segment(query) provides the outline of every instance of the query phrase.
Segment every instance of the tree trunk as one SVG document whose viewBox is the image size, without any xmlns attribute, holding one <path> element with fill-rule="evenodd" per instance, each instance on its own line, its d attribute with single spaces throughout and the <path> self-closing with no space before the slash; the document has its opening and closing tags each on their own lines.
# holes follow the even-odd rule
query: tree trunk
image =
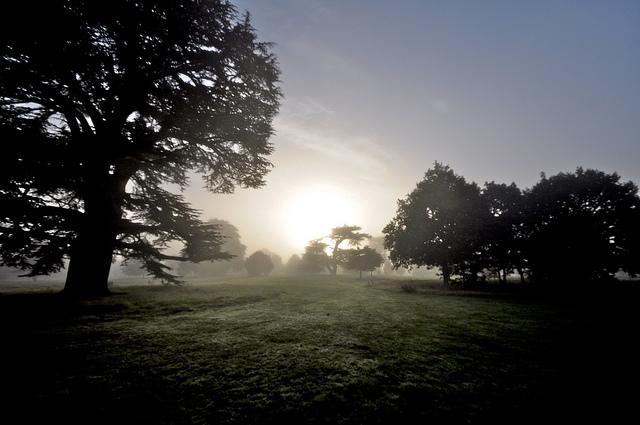
<svg viewBox="0 0 640 425">
<path fill-rule="evenodd" d="M 442 278 L 443 276 L 443 281 L 445 285 L 449 285 L 451 273 L 450 268 L 448 264 L 444 264 L 441 268 Z"/>
<path fill-rule="evenodd" d="M 124 193 L 124 183 L 113 180 L 96 178 L 88 196 L 84 200 L 84 218 L 78 229 L 76 237 L 72 243 L 69 266 L 64 289 L 64 293 L 76 296 L 101 296 L 109 293 L 108 278 L 112 261 L 117 229 L 122 211 L 119 194 Z"/>
<path fill-rule="evenodd" d="M 362 272 L 360 269 L 359 274 L 359 280 L 363 279 L 362 278 Z"/>
<path fill-rule="evenodd" d="M 113 245 L 114 238 L 110 238 L 102 232 L 95 232 L 92 234 L 88 231 L 78 235 L 73 243 L 68 271 L 64 289 L 65 294 L 77 296 L 99 296 L 108 294 L 110 292 L 108 286 L 108 278 L 112 261 Z"/>
<path fill-rule="evenodd" d="M 525 277 L 524 272 L 522 268 L 517 268 L 518 273 L 519 273 L 521 284 L 524 284 L 525 282 Z"/>
<path fill-rule="evenodd" d="M 338 261 L 338 257 L 339 253 L 338 248 L 339 244 L 343 241 L 338 240 L 334 245 L 334 247 L 332 253 L 331 262 L 331 266 L 330 271 L 331 275 L 337 275 Z"/>
</svg>

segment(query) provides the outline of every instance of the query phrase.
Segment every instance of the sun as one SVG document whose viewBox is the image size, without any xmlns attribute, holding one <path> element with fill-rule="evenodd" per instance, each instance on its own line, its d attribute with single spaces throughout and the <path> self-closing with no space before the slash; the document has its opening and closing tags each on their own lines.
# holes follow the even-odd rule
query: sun
<svg viewBox="0 0 640 425">
<path fill-rule="evenodd" d="M 346 224 L 359 224 L 359 215 L 357 205 L 352 196 L 348 193 L 333 186 L 325 185 L 314 185 L 294 192 L 286 206 L 283 215 L 284 225 L 291 244 L 300 252 L 310 240 L 325 237 L 329 234 L 332 228 Z"/>
</svg>

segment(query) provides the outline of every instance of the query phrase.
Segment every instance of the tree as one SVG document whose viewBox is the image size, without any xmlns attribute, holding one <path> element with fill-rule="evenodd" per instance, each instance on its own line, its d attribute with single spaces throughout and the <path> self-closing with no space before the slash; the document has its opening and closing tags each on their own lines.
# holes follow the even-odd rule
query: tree
<svg viewBox="0 0 640 425">
<path fill-rule="evenodd" d="M 331 273 L 331 260 L 326 251 L 329 245 L 318 239 L 309 242 L 309 244 L 305 247 L 305 251 L 302 257 L 302 270 L 309 273 L 321 273 L 325 268 Z"/>
<path fill-rule="evenodd" d="M 298 274 L 302 271 L 302 259 L 297 254 L 293 254 L 288 260 L 284 266 L 284 273 L 289 275 L 293 275 Z"/>
<path fill-rule="evenodd" d="M 390 275 L 401 276 L 406 274 L 406 270 L 402 268 L 398 269 L 394 269 L 393 265 L 390 260 L 388 251 L 384 247 L 384 236 L 378 236 L 374 237 L 371 237 L 368 242 L 368 246 L 373 249 L 379 252 L 383 256 L 383 261 L 380 272 L 385 275 Z"/>
<path fill-rule="evenodd" d="M 247 16 L 241 20 L 233 6 L 224 0 L 112 1 L 68 0 L 63 2 L 19 3 L 4 11 L 0 28 L 0 138 L 4 147 L 0 162 L 0 264 L 24 269 L 30 277 L 61 270 L 65 258 L 70 258 L 65 292 L 80 294 L 102 294 L 108 292 L 107 281 L 113 255 L 140 260 L 151 276 L 175 282 L 162 260 L 197 261 L 230 258 L 220 250 L 222 240 L 215 226 L 203 223 L 182 196 L 169 192 L 167 183 L 185 188 L 190 170 L 202 175 L 208 191 L 230 193 L 236 185 L 260 188 L 271 165 L 266 158 L 271 152 L 272 121 L 280 104 L 279 71 L 269 44 L 259 42 Z M 179 254 L 165 252 L 170 241 L 178 241 L 183 247 Z"/>
<path fill-rule="evenodd" d="M 233 256 L 233 258 L 213 261 L 203 261 L 198 263 L 188 262 L 180 262 L 178 266 L 178 273 L 183 276 L 208 277 L 223 276 L 231 271 L 238 272 L 244 269 L 246 246 L 241 243 L 239 231 L 235 226 L 226 220 L 216 219 L 209 219 L 206 224 L 216 225 L 222 239 L 221 250 Z"/>
<path fill-rule="evenodd" d="M 368 234 L 360 232 L 361 227 L 344 225 L 339 227 L 333 228 L 329 237 L 333 242 L 331 259 L 329 267 L 329 272 L 333 275 L 337 275 L 337 270 L 339 265 L 344 263 L 345 260 L 343 251 L 339 246 L 344 242 L 348 242 L 349 246 L 354 247 L 358 247 L 360 243 L 366 239 L 372 237 Z"/>
<path fill-rule="evenodd" d="M 484 235 L 484 265 L 492 272 L 498 276 L 499 281 L 506 283 L 508 274 L 517 269 L 522 281 L 524 281 L 524 262 L 522 245 L 524 241 L 522 230 L 522 219 L 523 197 L 522 191 L 513 182 L 509 185 L 492 182 L 486 182 L 481 194 L 489 210 L 488 221 Z"/>
<path fill-rule="evenodd" d="M 622 183 L 618 174 L 608 174 L 598 170 L 578 168 L 572 173 L 561 173 L 548 178 L 543 174 L 541 180 L 525 193 L 524 226 L 527 238 L 525 250 L 533 280 L 540 283 L 559 281 L 578 283 L 613 279 L 616 272 L 621 271 L 634 275 L 640 272 L 640 200 L 637 186 L 631 182 Z"/>
<path fill-rule="evenodd" d="M 250 276 L 266 276 L 273 270 L 274 266 L 270 256 L 266 254 L 261 251 L 257 251 L 247 258 L 245 263 L 245 267 L 247 271 Z"/>
<path fill-rule="evenodd" d="M 278 255 L 270 250 L 265 248 L 264 248 L 260 250 L 260 251 L 269 256 L 271 260 L 273 265 L 273 269 L 272 272 L 276 273 L 280 272 L 283 267 L 282 260 L 282 258 Z"/>
<path fill-rule="evenodd" d="M 133 259 L 127 260 L 121 262 L 120 267 L 121 265 L 122 272 L 125 276 L 132 277 L 140 277 L 145 276 L 146 273 L 143 265 L 140 261 Z"/>
<path fill-rule="evenodd" d="M 474 281 L 481 268 L 480 257 L 483 239 L 483 224 L 487 222 L 488 209 L 480 195 L 480 188 L 474 183 L 467 183 L 463 177 L 456 175 L 450 167 L 436 162 L 433 168 L 427 171 L 423 179 L 407 197 L 398 201 L 398 209 L 396 215 L 383 231 L 385 235 L 385 249 L 389 250 L 391 260 L 395 268 L 416 266 L 439 267 L 445 283 L 449 283 L 451 276 L 455 274 L 461 276 L 464 281 Z"/>
<path fill-rule="evenodd" d="M 359 271 L 359 278 L 362 279 L 362 272 L 367 271 L 371 272 L 382 265 L 384 261 L 382 255 L 375 250 L 367 246 L 366 247 L 349 250 L 346 256 L 345 267 L 349 270 L 355 270 Z"/>
</svg>

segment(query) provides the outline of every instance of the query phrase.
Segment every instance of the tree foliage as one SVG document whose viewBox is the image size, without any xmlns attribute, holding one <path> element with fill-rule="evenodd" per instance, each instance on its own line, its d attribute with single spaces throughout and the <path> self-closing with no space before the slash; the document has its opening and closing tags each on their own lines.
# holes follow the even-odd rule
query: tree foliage
<svg viewBox="0 0 640 425">
<path fill-rule="evenodd" d="M 309 273 L 319 273 L 325 270 L 331 272 L 331 260 L 326 251 L 328 245 L 319 239 L 309 241 L 309 244 L 305 247 L 305 251 L 302 257 L 301 264 L 302 270 Z"/>
<path fill-rule="evenodd" d="M 282 260 L 282 258 L 277 254 L 266 248 L 264 248 L 260 250 L 260 251 L 269 256 L 273 264 L 273 268 L 272 272 L 277 273 L 281 271 L 283 267 Z"/>
<path fill-rule="evenodd" d="M 385 239 L 385 248 L 390 251 L 390 258 L 396 268 L 416 266 L 440 267 L 444 281 L 448 282 L 452 274 L 458 274 L 468 279 L 474 279 L 478 269 L 484 235 L 482 223 L 487 221 L 488 212 L 478 186 L 474 183 L 468 183 L 463 177 L 456 175 L 450 167 L 436 162 L 433 168 L 427 171 L 423 179 L 411 193 L 404 199 L 399 200 L 397 214 L 384 229 Z"/>
<path fill-rule="evenodd" d="M 362 248 L 351 249 L 346 254 L 346 259 L 344 263 L 344 267 L 349 270 L 355 270 L 360 272 L 360 279 L 362 276 L 362 272 L 367 271 L 371 272 L 382 265 L 384 261 L 383 256 L 373 248 L 366 246 Z"/>
<path fill-rule="evenodd" d="M 271 165 L 266 157 L 271 153 L 271 123 L 277 111 L 281 95 L 278 85 L 279 71 L 269 44 L 258 41 L 248 17 L 240 18 L 232 5 L 223 0 L 119 0 L 109 1 L 69 0 L 37 3 L 17 2 L 3 12 L 0 30 L 0 136 L 3 146 L 0 168 L 0 251 L 2 264 L 21 268 L 31 275 L 47 274 L 62 269 L 65 257 L 70 259 L 66 290 L 73 292 L 104 292 L 113 254 L 138 260 L 155 277 L 174 281 L 163 260 L 198 261 L 228 258 L 220 249 L 222 240 L 215 226 L 201 222 L 198 213 L 179 195 L 169 192 L 167 183 L 185 188 L 191 171 L 201 174 L 209 191 L 227 193 L 237 186 L 260 187 Z M 169 255 L 164 250 L 174 240 L 184 246 L 179 254 Z"/>
<path fill-rule="evenodd" d="M 522 191 L 513 182 L 509 185 L 492 182 L 486 182 L 481 195 L 490 212 L 487 216 L 486 230 L 484 231 L 483 254 L 484 267 L 492 274 L 496 275 L 501 282 L 506 283 L 508 275 L 516 269 L 524 280 L 524 270 L 526 266 L 523 251 L 524 239 L 522 217 L 524 198 Z"/>
<path fill-rule="evenodd" d="M 337 273 L 338 266 L 343 265 L 346 259 L 344 250 L 340 247 L 343 242 L 347 242 L 350 247 L 357 247 L 366 239 L 370 238 L 370 235 L 362 232 L 360 232 L 361 227 L 357 226 L 344 225 L 332 229 L 331 233 L 329 237 L 333 244 L 332 246 L 331 259 L 329 266 L 329 272 L 334 275 Z"/>
<path fill-rule="evenodd" d="M 284 265 L 283 268 L 284 273 L 290 275 L 295 275 L 300 273 L 303 271 L 302 264 L 302 260 L 300 256 L 294 253 L 287 261 Z"/>
<path fill-rule="evenodd" d="M 246 246 L 242 244 L 238 228 L 226 220 L 216 219 L 210 219 L 206 223 L 211 225 L 215 225 L 222 238 L 221 250 L 231 255 L 233 258 L 220 260 L 204 261 L 198 263 L 190 262 L 179 262 L 177 267 L 178 273 L 182 276 L 204 277 L 223 276 L 230 272 L 241 272 L 244 268 Z"/>
<path fill-rule="evenodd" d="M 451 275 L 460 276 L 464 282 L 474 281 L 478 277 L 497 275 L 503 283 L 514 270 L 520 274 L 522 282 L 526 274 L 532 281 L 541 283 L 554 281 L 579 282 L 610 280 L 620 270 L 634 276 L 640 272 L 640 200 L 637 186 L 631 182 L 622 183 L 617 173 L 609 174 L 596 170 L 578 168 L 574 173 L 561 173 L 549 178 L 543 175 L 537 184 L 523 192 L 514 184 L 486 183 L 482 191 L 473 183 L 468 183 L 446 166 L 436 163 L 408 196 L 399 202 L 396 216 L 385 228 L 385 246 L 395 267 L 423 266 L 440 268 L 446 282 Z"/>
<path fill-rule="evenodd" d="M 130 277 L 142 277 L 146 275 L 146 271 L 142 263 L 134 259 L 124 259 L 120 264 L 123 275 Z"/>
<path fill-rule="evenodd" d="M 247 271 L 250 276 L 266 276 L 270 274 L 274 267 L 273 263 L 270 256 L 261 251 L 257 251 L 246 259 L 245 263 L 245 267 Z"/>
<path fill-rule="evenodd" d="M 609 174 L 597 170 L 578 168 L 574 173 L 561 173 L 548 178 L 543 175 L 540 181 L 526 192 L 526 201 L 524 213 L 524 223 L 527 240 L 525 249 L 533 279 L 539 282 L 558 280 L 578 282 L 611 279 L 618 270 L 633 274 L 640 273 L 640 200 L 637 186 L 631 182 L 622 183 L 617 173 Z"/>
</svg>

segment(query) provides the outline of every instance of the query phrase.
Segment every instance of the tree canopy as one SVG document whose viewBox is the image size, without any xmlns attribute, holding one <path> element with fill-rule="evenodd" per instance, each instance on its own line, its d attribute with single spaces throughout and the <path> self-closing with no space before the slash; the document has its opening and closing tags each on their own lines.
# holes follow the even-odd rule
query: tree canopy
<svg viewBox="0 0 640 425">
<path fill-rule="evenodd" d="M 509 185 L 492 182 L 486 182 L 481 194 L 489 211 L 487 216 L 486 231 L 484 232 L 483 253 L 484 266 L 488 269 L 490 273 L 495 274 L 501 282 L 506 283 L 509 274 L 517 270 L 523 280 L 525 266 L 523 252 L 524 239 L 522 219 L 524 197 L 522 192 L 513 182 Z"/>
<path fill-rule="evenodd" d="M 17 267 L 33 276 L 57 271 L 70 259 L 65 291 L 91 293 L 107 292 L 107 279 L 113 255 L 139 260 L 151 275 L 174 282 L 164 260 L 195 261 L 229 258 L 220 248 L 223 241 L 215 225 L 201 223 L 199 215 L 180 195 L 169 192 L 167 184 L 185 187 L 190 172 L 200 173 L 209 191 L 228 193 L 236 186 L 261 187 L 270 165 L 272 122 L 280 104 L 279 69 L 268 43 L 259 42 L 247 16 L 241 18 L 231 4 L 223 0 L 113 1 L 68 0 L 63 2 L 17 2 L 3 12 L 0 30 L 0 133 L 3 149 L 0 161 L 0 264 Z M 165 249 L 172 240 L 183 244 L 180 253 L 168 254 Z"/>
<path fill-rule="evenodd" d="M 395 267 L 408 267 L 413 266 L 440 267 L 444 282 L 449 282 L 450 276 L 454 273 L 473 277 L 476 271 L 478 259 L 483 238 L 482 223 L 486 221 L 488 214 L 478 186 L 474 183 L 469 183 L 462 177 L 454 173 L 450 167 L 436 162 L 433 168 L 427 171 L 423 179 L 407 197 L 398 201 L 398 209 L 396 215 L 383 231 L 385 235 L 385 248 L 390 251 L 390 258 Z"/>
<path fill-rule="evenodd" d="M 219 219 L 210 219 L 205 223 L 216 226 L 222 238 L 221 250 L 231 255 L 232 258 L 195 263 L 186 261 L 179 262 L 177 267 L 178 273 L 182 276 L 209 277 L 214 276 L 223 276 L 230 272 L 241 272 L 244 268 L 246 246 L 241 242 L 239 229 L 228 221 Z"/>
<path fill-rule="evenodd" d="M 637 186 L 631 182 L 622 183 L 616 173 L 608 174 L 598 170 L 578 168 L 574 173 L 561 173 L 548 178 L 543 175 L 540 181 L 527 191 L 523 217 L 526 236 L 525 252 L 533 279 L 539 282 L 558 280 L 577 282 L 612 279 L 616 272 L 623 271 L 633 275 L 640 272 L 640 200 Z"/>
<path fill-rule="evenodd" d="M 293 275 L 298 274 L 303 271 L 302 266 L 302 260 L 300 256 L 294 253 L 287 261 L 283 267 L 284 274 Z"/>
<path fill-rule="evenodd" d="M 262 251 L 257 251 L 246 259 L 245 263 L 245 267 L 247 271 L 250 276 L 267 276 L 274 269 L 274 265 L 270 256 Z"/>
<path fill-rule="evenodd" d="M 326 251 L 328 245 L 319 239 L 309 241 L 309 244 L 305 247 L 305 251 L 301 260 L 301 269 L 306 272 L 313 273 L 319 273 L 325 270 L 331 272 L 331 260 Z"/>
<path fill-rule="evenodd" d="M 357 247 L 366 239 L 371 237 L 369 234 L 361 232 L 360 233 L 361 227 L 357 226 L 344 225 L 332 229 L 329 239 L 333 242 L 329 270 L 331 274 L 335 275 L 337 272 L 338 266 L 344 263 L 345 259 L 343 254 L 343 250 L 339 247 L 343 242 L 347 242 L 352 247 Z"/>
<path fill-rule="evenodd" d="M 344 267 L 349 270 L 357 270 L 360 274 L 360 279 L 362 276 L 362 272 L 367 271 L 371 272 L 382 265 L 384 261 L 383 256 L 373 248 L 367 246 L 350 250 L 346 255 L 346 260 L 344 263 Z"/>
<path fill-rule="evenodd" d="M 385 228 L 385 246 L 395 267 L 439 267 L 446 282 L 454 274 L 466 282 L 496 274 L 505 283 L 508 275 L 516 269 L 524 282 L 525 275 L 532 281 L 540 283 L 555 281 L 580 283 L 613 279 L 615 274 L 621 271 L 633 275 L 640 273 L 640 200 L 637 186 L 631 182 L 622 183 L 618 175 L 590 169 L 577 168 L 575 172 L 558 174 L 548 178 L 544 174 L 538 184 L 522 192 L 515 184 L 507 185 L 490 182 L 481 191 L 475 183 L 468 183 L 447 166 L 437 163 L 406 198 L 399 201 L 397 214 Z"/>
</svg>

